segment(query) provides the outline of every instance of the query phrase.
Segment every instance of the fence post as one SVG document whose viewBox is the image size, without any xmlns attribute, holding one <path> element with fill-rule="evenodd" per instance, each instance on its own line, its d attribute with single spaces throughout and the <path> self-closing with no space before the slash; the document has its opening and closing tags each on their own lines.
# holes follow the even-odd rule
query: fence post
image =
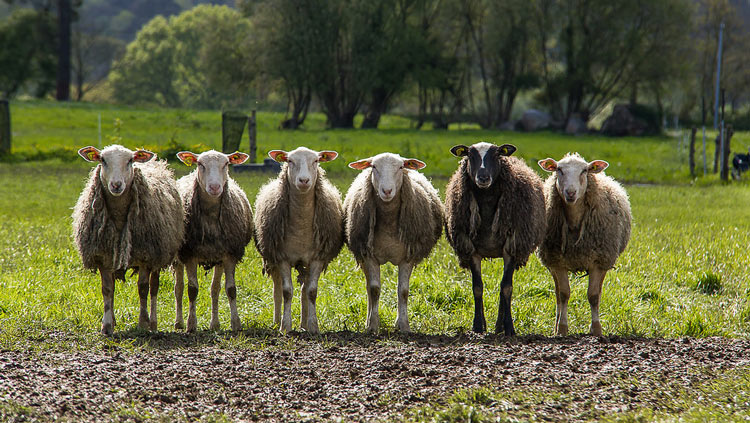
<svg viewBox="0 0 750 423">
<path fill-rule="evenodd" d="M 9 101 L 7 100 L 0 100 L 0 154 L 9 154 L 11 150 L 11 125 Z"/>
<path fill-rule="evenodd" d="M 247 116 L 239 112 L 233 111 L 226 111 L 222 113 L 222 152 L 228 154 L 239 150 L 239 147 L 247 120 Z"/>
<path fill-rule="evenodd" d="M 249 118 L 248 119 L 248 125 L 249 147 L 249 156 L 250 154 L 249 163 L 256 163 L 257 151 L 256 128 L 256 110 L 252 110 Z"/>
<path fill-rule="evenodd" d="M 692 126 L 689 145 L 689 166 L 691 177 L 695 177 L 695 157 L 694 159 L 695 151 L 695 143 L 697 128 Z"/>
</svg>

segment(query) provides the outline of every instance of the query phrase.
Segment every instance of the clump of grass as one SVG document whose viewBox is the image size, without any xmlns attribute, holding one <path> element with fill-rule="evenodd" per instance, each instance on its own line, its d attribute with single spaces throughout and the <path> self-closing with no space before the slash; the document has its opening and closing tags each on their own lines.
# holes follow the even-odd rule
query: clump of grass
<svg viewBox="0 0 750 423">
<path fill-rule="evenodd" d="M 694 286 L 695 290 L 701 293 L 708 295 L 713 295 L 719 293 L 722 289 L 722 280 L 721 276 L 709 271 L 703 273 L 698 279 Z"/>
</svg>

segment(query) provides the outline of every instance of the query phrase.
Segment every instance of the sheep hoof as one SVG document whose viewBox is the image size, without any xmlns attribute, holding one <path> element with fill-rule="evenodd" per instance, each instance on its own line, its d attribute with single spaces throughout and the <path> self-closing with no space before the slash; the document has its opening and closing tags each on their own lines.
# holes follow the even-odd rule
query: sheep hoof
<svg viewBox="0 0 750 423">
<path fill-rule="evenodd" d="M 148 317 L 143 317 L 139 318 L 139 328 L 143 330 L 149 330 L 150 328 L 150 323 Z"/>
<path fill-rule="evenodd" d="M 209 328 L 212 331 L 216 331 L 220 330 L 220 324 L 218 320 L 219 319 L 215 320 L 212 319 Z"/>
<path fill-rule="evenodd" d="M 508 325 L 496 325 L 495 332 L 498 335 L 504 334 L 506 336 L 516 336 L 516 332 L 512 323 Z M 503 326 L 502 330 L 501 331 L 501 326 Z"/>
<path fill-rule="evenodd" d="M 197 327 L 197 321 L 194 319 L 188 319 L 188 321 L 186 331 L 188 333 L 192 333 L 196 331 Z"/>
<path fill-rule="evenodd" d="M 590 330 L 590 334 L 596 336 L 602 336 L 602 329 L 601 325 L 599 321 L 595 321 L 597 322 L 592 322 Z"/>
<path fill-rule="evenodd" d="M 151 322 L 150 320 L 150 330 L 154 332 L 156 332 L 158 327 L 158 324 L 156 320 L 152 320 Z"/>
<path fill-rule="evenodd" d="M 556 335 L 563 336 L 567 336 L 568 332 L 568 325 L 564 324 L 558 324 L 556 330 Z"/>
<path fill-rule="evenodd" d="M 242 324 L 239 318 L 235 319 L 232 319 L 231 322 L 231 329 L 233 333 L 237 333 L 242 330 Z"/>
<path fill-rule="evenodd" d="M 411 331 L 408 322 L 407 323 L 401 322 L 397 322 L 395 326 L 396 330 L 402 333 L 411 333 Z"/>
<path fill-rule="evenodd" d="M 113 325 L 108 323 L 103 323 L 101 327 L 101 333 L 106 336 L 111 336 L 113 332 Z"/>
<path fill-rule="evenodd" d="M 181 330 L 185 328 L 184 322 L 182 321 L 176 321 L 174 325 L 174 328 L 177 330 Z"/>
</svg>

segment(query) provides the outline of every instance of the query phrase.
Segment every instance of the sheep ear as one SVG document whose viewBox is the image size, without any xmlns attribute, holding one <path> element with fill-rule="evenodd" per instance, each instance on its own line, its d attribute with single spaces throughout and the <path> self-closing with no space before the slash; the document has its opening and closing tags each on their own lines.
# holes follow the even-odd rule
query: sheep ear
<svg viewBox="0 0 750 423">
<path fill-rule="evenodd" d="M 334 160 L 338 157 L 338 153 L 334 151 L 322 151 L 318 153 L 318 161 L 321 162 L 326 162 Z"/>
<path fill-rule="evenodd" d="M 453 155 L 459 157 L 467 156 L 469 148 L 465 145 L 460 144 L 462 145 L 457 145 L 452 147 L 450 150 Z"/>
<path fill-rule="evenodd" d="M 510 144 L 504 144 L 498 147 L 501 155 L 506 156 L 511 156 L 517 149 L 514 145 Z"/>
<path fill-rule="evenodd" d="M 426 165 L 425 163 L 419 160 L 415 159 L 405 159 L 404 162 L 404 167 L 408 169 L 417 170 L 424 168 Z"/>
<path fill-rule="evenodd" d="M 547 159 L 539 160 L 538 162 L 539 166 L 544 170 L 548 172 L 553 172 L 557 170 L 557 163 L 554 159 L 550 158 L 545 158 Z"/>
<path fill-rule="evenodd" d="M 349 163 L 348 166 L 353 169 L 362 170 L 371 167 L 371 162 L 369 158 L 368 159 L 364 159 L 357 161 Z"/>
<path fill-rule="evenodd" d="M 78 154 L 85 160 L 89 162 L 97 162 L 101 161 L 101 156 L 100 151 L 96 148 L 92 146 L 88 146 L 82 148 L 78 150 Z"/>
<path fill-rule="evenodd" d="M 143 163 L 147 162 L 156 157 L 156 154 L 147 150 L 139 149 L 133 153 L 133 160 L 136 162 Z"/>
<path fill-rule="evenodd" d="M 227 157 L 230 163 L 236 165 L 241 164 L 248 160 L 249 159 L 249 155 L 245 153 L 237 151 L 233 153 L 228 155 L 227 156 Z"/>
<path fill-rule="evenodd" d="M 198 156 L 195 154 L 191 152 L 187 151 L 182 151 L 176 154 L 176 155 L 181 162 L 188 166 L 192 166 L 192 164 L 198 160 Z"/>
<path fill-rule="evenodd" d="M 588 172 L 593 173 L 598 173 L 604 170 L 609 166 L 608 162 L 601 160 L 594 160 L 588 164 Z"/>
<path fill-rule="evenodd" d="M 271 150 L 273 151 L 269 151 L 268 155 L 274 160 L 281 163 L 282 162 L 286 162 L 287 160 L 287 154 L 285 151 L 279 150 Z"/>
</svg>

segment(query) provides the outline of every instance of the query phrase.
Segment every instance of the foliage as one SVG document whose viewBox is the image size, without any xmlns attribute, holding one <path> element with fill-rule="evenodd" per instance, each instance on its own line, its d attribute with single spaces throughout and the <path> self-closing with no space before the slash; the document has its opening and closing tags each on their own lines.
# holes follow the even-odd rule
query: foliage
<svg viewBox="0 0 750 423">
<path fill-rule="evenodd" d="M 0 98 L 11 98 L 23 90 L 27 90 L 38 97 L 43 97 L 54 88 L 57 62 L 56 49 L 54 42 L 56 26 L 52 16 L 48 13 L 35 11 L 31 9 L 20 8 L 15 10 L 6 20 L 0 22 L 0 89 Z"/>
<path fill-rule="evenodd" d="M 140 30 L 134 42 L 130 43 L 123 58 L 116 63 L 110 77 L 116 100 L 129 104 L 155 104 L 164 106 L 215 107 L 247 103 L 247 87 L 251 77 L 246 64 L 250 62 L 241 48 L 249 33 L 249 22 L 236 11 L 225 6 L 210 6 L 202 5 L 167 20 L 159 15 Z"/>
</svg>

